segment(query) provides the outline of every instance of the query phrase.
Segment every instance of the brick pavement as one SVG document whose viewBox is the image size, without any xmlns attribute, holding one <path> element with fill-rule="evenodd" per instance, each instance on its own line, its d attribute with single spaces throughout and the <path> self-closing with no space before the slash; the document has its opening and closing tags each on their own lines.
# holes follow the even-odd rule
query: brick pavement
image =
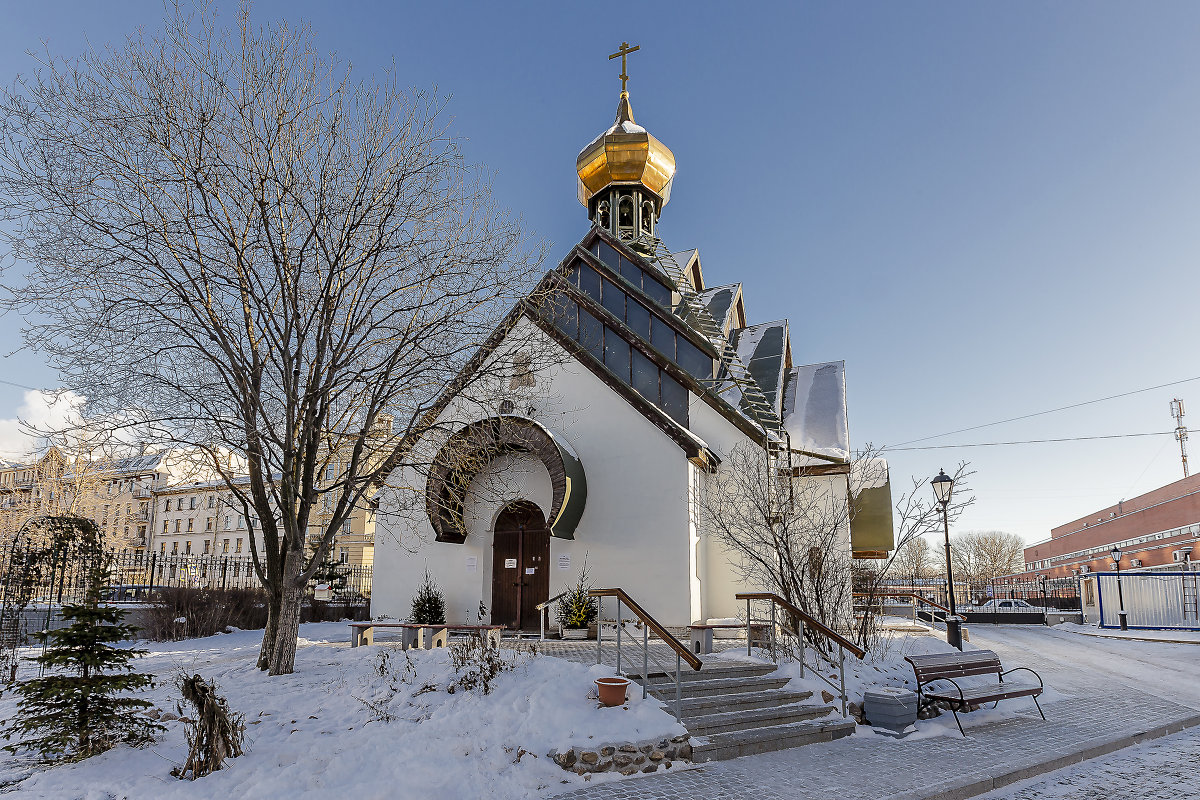
<svg viewBox="0 0 1200 800">
<path fill-rule="evenodd" d="M 1200 726 L 1179 733 L 1139 745 L 1072 767 L 1061 769 L 1043 777 L 1027 780 L 980 796 L 979 800 L 1107 800 L 1114 798 L 1137 798 L 1141 800 L 1179 800 L 1183 798 L 1200 797 L 1200 771 L 1195 770 L 1194 757 L 1200 750 Z"/>
<path fill-rule="evenodd" d="M 1060 651 L 1055 658 L 1039 658 L 1026 648 L 1007 658 L 1002 641 L 985 643 L 999 650 L 1007 666 L 1030 666 L 1042 673 L 1048 685 L 1071 695 L 1043 704 L 1049 721 L 1043 723 L 1030 700 L 1006 701 L 1016 716 L 1004 721 L 971 725 L 970 715 L 964 716 L 968 737 L 947 736 L 894 741 L 862 736 L 707 765 L 687 771 L 602 784 L 577 791 L 571 796 L 585 800 L 749 798 L 756 800 L 830 800 L 874 800 L 887 797 L 896 800 L 958 800 L 1128 745 L 1130 737 L 1162 735 L 1165 727 L 1200 724 L 1198 710 L 1166 700 L 1087 667 L 1086 644 L 1079 644 L 1079 666 L 1065 664 Z"/>
</svg>

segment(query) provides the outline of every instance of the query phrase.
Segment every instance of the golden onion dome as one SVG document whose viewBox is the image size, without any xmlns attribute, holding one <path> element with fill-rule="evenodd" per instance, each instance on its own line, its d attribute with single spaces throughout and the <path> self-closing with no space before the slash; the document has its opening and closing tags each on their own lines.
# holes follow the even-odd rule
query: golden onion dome
<svg viewBox="0 0 1200 800">
<path fill-rule="evenodd" d="M 674 153 L 644 129 L 635 123 L 627 91 L 622 91 L 614 124 L 585 147 L 577 157 L 578 195 L 580 201 L 586 208 L 594 196 L 611 185 L 639 184 L 659 197 L 663 206 L 669 201 L 671 185 L 676 169 Z"/>
</svg>

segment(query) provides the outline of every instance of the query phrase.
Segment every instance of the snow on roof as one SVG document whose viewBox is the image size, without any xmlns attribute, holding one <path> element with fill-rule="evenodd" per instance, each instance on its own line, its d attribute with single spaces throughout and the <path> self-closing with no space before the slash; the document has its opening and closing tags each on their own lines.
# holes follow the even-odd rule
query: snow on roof
<svg viewBox="0 0 1200 800">
<path fill-rule="evenodd" d="M 783 396 L 783 421 L 785 430 L 791 435 L 793 448 L 847 460 L 849 456 L 844 360 L 795 367 L 787 372 Z"/>
<path fill-rule="evenodd" d="M 741 283 L 734 283 L 729 285 L 707 289 L 698 295 L 700 302 L 707 307 L 710 314 L 723 331 L 730 329 L 732 315 L 735 309 L 734 302 Z"/>
<path fill-rule="evenodd" d="M 731 331 L 730 338 L 742 362 L 746 365 L 759 388 L 779 414 L 780 408 L 780 395 L 783 382 L 784 361 L 788 334 L 788 320 L 778 320 Z"/>
</svg>

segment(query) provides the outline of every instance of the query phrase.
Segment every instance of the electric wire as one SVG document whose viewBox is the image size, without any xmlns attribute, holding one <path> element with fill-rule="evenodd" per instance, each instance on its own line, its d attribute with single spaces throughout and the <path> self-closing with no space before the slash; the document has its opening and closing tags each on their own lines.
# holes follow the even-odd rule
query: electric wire
<svg viewBox="0 0 1200 800">
<path fill-rule="evenodd" d="M 1107 435 L 1073 437 L 995 442 L 918 446 L 920 447 L 893 447 L 881 448 L 880 453 L 902 451 L 915 451 L 977 447 L 989 447 L 1047 443 L 1056 443 L 1080 441 L 1173 435 L 1174 431 L 1165 431 L 1163 432 L 1153 432 Z"/>
<path fill-rule="evenodd" d="M 901 442 L 896 446 L 883 449 L 895 450 L 902 449 L 904 445 L 914 444 L 932 439 L 980 429 L 1081 407 L 1093 404 L 1199 380 L 1200 376 L 1189 378 L 1082 402 L 1002 420 L 964 428 L 944 433 Z"/>
</svg>

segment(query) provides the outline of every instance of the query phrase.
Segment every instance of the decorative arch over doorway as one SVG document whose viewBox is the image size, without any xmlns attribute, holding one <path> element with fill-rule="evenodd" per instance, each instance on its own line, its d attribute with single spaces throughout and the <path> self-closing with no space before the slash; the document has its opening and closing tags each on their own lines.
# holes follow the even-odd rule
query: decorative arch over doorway
<svg viewBox="0 0 1200 800">
<path fill-rule="evenodd" d="M 513 452 L 529 453 L 545 465 L 552 484 L 552 503 L 547 515 L 549 535 L 572 540 L 586 503 L 587 487 L 582 463 L 564 439 L 533 420 L 511 415 L 501 415 L 480 420 L 465 426 L 453 434 L 435 456 L 427 482 L 425 495 L 428 515 L 439 542 L 463 544 L 467 534 L 464 516 L 464 501 L 470 481 L 500 455 Z"/>
<path fill-rule="evenodd" d="M 497 517 L 493 531 L 491 617 L 493 624 L 502 624 L 517 630 L 537 628 L 539 614 L 535 606 L 549 599 L 550 532 L 540 508 L 528 500 L 518 500 L 505 506 Z"/>
</svg>

